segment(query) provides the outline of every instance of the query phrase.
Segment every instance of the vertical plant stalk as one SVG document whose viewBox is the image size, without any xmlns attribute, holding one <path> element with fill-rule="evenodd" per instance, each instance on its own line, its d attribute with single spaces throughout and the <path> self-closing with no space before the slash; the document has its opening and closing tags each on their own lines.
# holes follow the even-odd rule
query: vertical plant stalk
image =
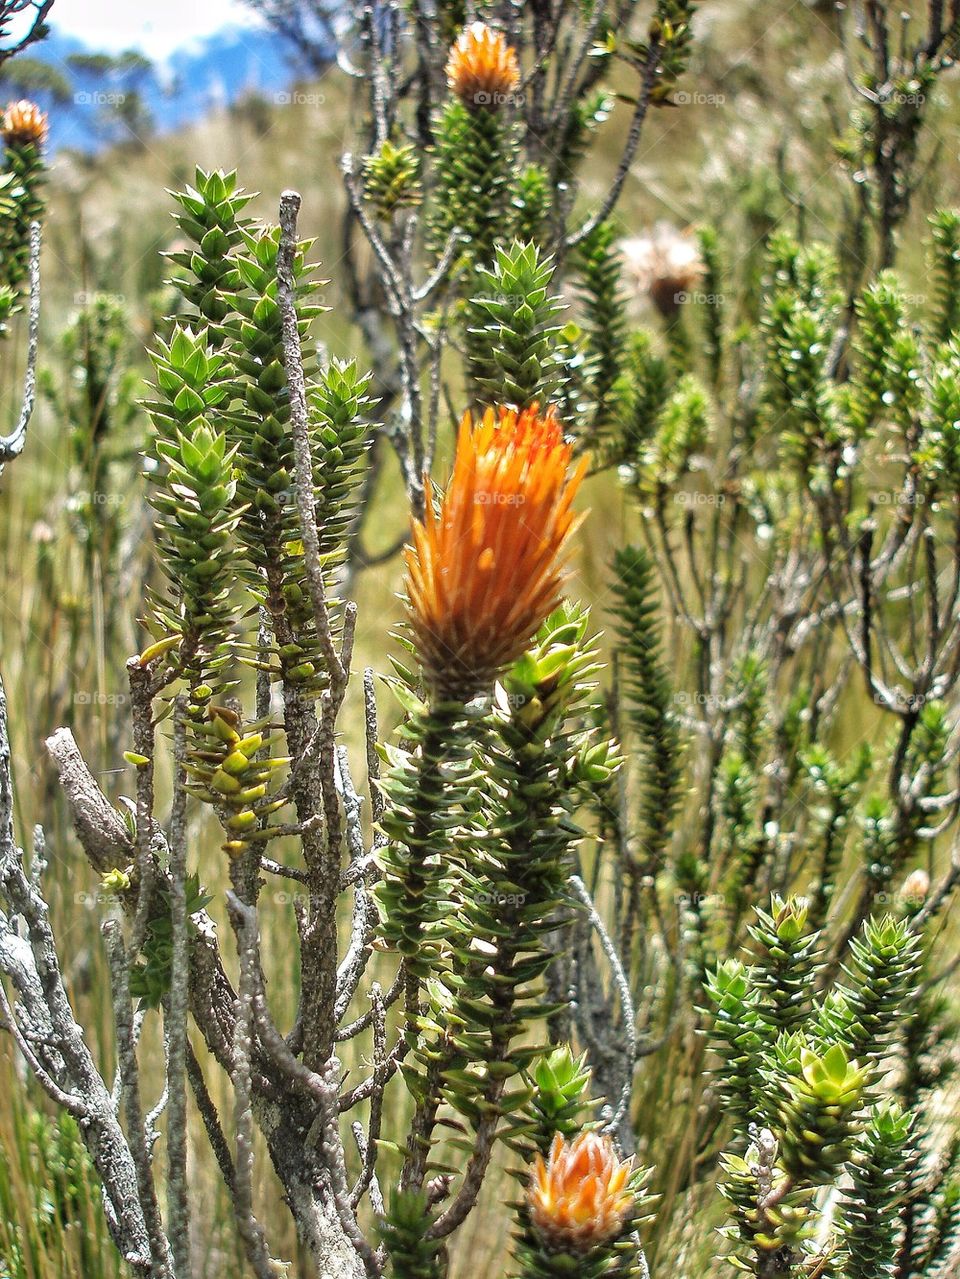
<svg viewBox="0 0 960 1279">
<path fill-rule="evenodd" d="M 156 692 L 153 675 L 135 656 L 128 660 L 127 667 L 132 709 L 134 751 L 144 762 L 137 766 L 136 804 L 135 867 L 137 878 L 136 904 L 126 960 L 128 966 L 135 960 L 144 942 L 154 901 L 157 876 L 156 852 L 161 850 L 163 839 L 154 817 L 155 726 L 153 716 L 153 699 Z"/>
<path fill-rule="evenodd" d="M 186 884 L 187 841 L 185 776 L 184 767 L 187 745 L 186 718 L 186 698 L 177 696 L 174 707 L 174 784 L 169 841 L 171 943 L 170 989 L 165 1008 L 167 1071 L 167 1158 L 168 1166 L 167 1197 L 168 1231 L 177 1279 L 189 1279 L 192 1274 L 190 1243 L 187 1167 L 186 1057 L 189 996 L 189 945 Z"/>
<path fill-rule="evenodd" d="M 304 1008 L 305 1060 L 315 1069 L 327 1059 L 332 1048 L 335 1026 L 337 954 L 337 906 L 343 834 L 340 807 L 335 778 L 335 725 L 347 688 L 356 606 L 346 608 L 341 653 L 336 652 L 320 558 L 320 543 L 314 503 L 312 456 L 309 437 L 305 378 L 296 309 L 294 264 L 297 244 L 297 218 L 301 201 L 298 192 L 284 192 L 280 205 L 281 236 L 277 260 L 278 304 L 280 308 L 285 365 L 290 397 L 290 426 L 294 442 L 296 499 L 304 548 L 304 558 L 316 629 L 328 674 L 328 685 L 321 696 L 317 774 L 325 828 L 316 857 L 310 859 L 310 916 L 304 929 Z M 315 809 L 308 777 L 297 776 L 293 788 L 300 821 L 305 822 Z M 308 745 L 304 742 L 290 742 L 297 765 Z"/>
<path fill-rule="evenodd" d="M 266 1279 L 273 1271 L 262 1227 L 256 1217 L 253 1200 L 254 1129 L 252 1111 L 252 1079 L 251 1060 L 255 1041 L 253 1003 L 257 977 L 254 966 L 257 962 L 256 949 L 247 944 L 245 938 L 238 936 L 239 974 L 234 1042 L 234 1068 L 231 1076 L 234 1088 L 234 1118 L 236 1134 L 236 1154 L 234 1166 L 235 1215 L 238 1229 L 247 1255 L 259 1279 Z"/>
<path fill-rule="evenodd" d="M 153 1179 L 151 1155 L 147 1145 L 141 1094 L 141 1084 L 129 982 L 130 965 L 129 956 L 121 934 L 119 920 L 113 919 L 104 923 L 103 930 L 109 964 L 117 1044 L 118 1070 L 122 1100 L 127 1120 L 127 1139 L 136 1174 L 138 1195 L 148 1233 L 151 1262 L 149 1272 L 151 1279 L 174 1279 L 173 1259 L 167 1237 L 164 1231 Z"/>
<path fill-rule="evenodd" d="M 428 709 L 418 727 L 419 745 L 403 806 L 413 819 L 403 839 L 406 854 L 402 868 L 403 935 L 404 939 L 404 1032 L 407 1051 L 414 1051 L 418 1042 L 422 984 L 430 972 L 429 949 L 420 908 L 429 901 L 431 890 L 438 892 L 446 866 L 426 866 L 421 858 L 428 849 L 448 858 L 451 850 L 448 831 L 437 831 L 435 818 L 442 810 L 451 770 L 468 756 L 470 742 L 464 731 L 464 708 L 452 702 L 439 701 L 435 709 Z M 419 1190 L 425 1177 L 432 1137 L 441 1103 L 441 1074 L 446 1063 L 442 1052 L 433 1057 L 425 1073 L 409 1131 L 406 1158 L 400 1180 L 401 1190 Z"/>
<path fill-rule="evenodd" d="M 351 1202 L 346 1176 L 343 1145 L 339 1130 L 338 1059 L 331 1054 L 320 1074 L 295 1057 L 274 1024 L 266 1007 L 260 961 L 256 910 L 230 892 L 227 896 L 227 903 L 237 940 L 244 976 L 244 997 L 248 1006 L 247 1034 L 252 1037 L 254 1032 L 272 1064 L 296 1091 L 310 1099 L 315 1117 L 307 1142 L 309 1150 L 316 1146 L 320 1161 L 320 1180 L 313 1188 L 316 1194 L 320 1186 L 330 1195 L 341 1237 L 334 1249 L 335 1255 L 321 1256 L 319 1247 L 313 1249 L 322 1274 L 326 1265 L 345 1265 L 344 1255 L 352 1249 L 353 1259 L 370 1279 L 380 1279 L 382 1268 L 378 1257 L 360 1230 Z M 337 1273 L 349 1279 L 357 1272 L 357 1266 L 350 1265 Z"/>
<path fill-rule="evenodd" d="M 40 299 L 40 262 L 41 230 L 39 222 L 33 222 L 30 229 L 30 244 L 29 277 L 30 281 L 27 362 L 24 378 L 21 406 L 17 424 L 9 435 L 0 436 L 0 476 L 3 472 L 4 465 L 22 452 L 26 441 L 27 430 L 34 408 L 36 393 L 36 377 L 39 343 Z"/>
</svg>

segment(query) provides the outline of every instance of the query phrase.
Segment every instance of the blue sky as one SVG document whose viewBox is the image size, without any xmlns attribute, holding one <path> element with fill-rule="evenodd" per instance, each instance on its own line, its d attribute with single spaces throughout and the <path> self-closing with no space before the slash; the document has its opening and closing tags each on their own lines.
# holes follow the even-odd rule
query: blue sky
<svg viewBox="0 0 960 1279">
<path fill-rule="evenodd" d="M 237 0 L 55 0 L 49 21 L 54 28 L 81 38 L 92 47 L 106 51 L 116 51 L 137 47 L 152 58 L 161 58 L 192 39 L 208 35 L 229 23 L 253 23 L 255 19 L 249 6 Z"/>
</svg>

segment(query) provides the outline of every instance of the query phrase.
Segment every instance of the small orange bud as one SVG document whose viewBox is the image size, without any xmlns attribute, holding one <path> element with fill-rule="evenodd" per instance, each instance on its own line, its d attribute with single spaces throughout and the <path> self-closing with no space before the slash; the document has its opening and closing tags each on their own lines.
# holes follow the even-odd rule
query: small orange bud
<svg viewBox="0 0 960 1279">
<path fill-rule="evenodd" d="M 539 1155 L 536 1160 L 528 1192 L 528 1205 L 531 1221 L 546 1245 L 559 1251 L 585 1253 L 614 1240 L 620 1235 L 634 1205 L 634 1197 L 629 1186 L 634 1160 L 619 1161 L 610 1136 L 584 1131 L 569 1144 L 559 1133 L 554 1139 L 547 1164 Z"/>
<path fill-rule="evenodd" d="M 8 105 L 0 120 L 0 135 L 8 146 L 42 145 L 48 134 L 47 116 L 34 104 L 26 99 Z"/>
<path fill-rule="evenodd" d="M 520 70 L 515 50 L 507 44 L 502 34 L 493 30 L 482 22 L 474 22 L 464 29 L 451 49 L 446 69 L 448 85 L 453 93 L 470 109 L 495 109 L 518 88 L 520 81 Z"/>
<path fill-rule="evenodd" d="M 452 477 L 437 511 L 427 478 L 424 521 L 413 522 L 413 545 L 405 550 L 409 615 L 419 657 L 431 688 L 442 696 L 465 701 L 490 685 L 503 668 L 523 654 L 534 632 L 559 602 L 564 578 L 561 556 L 579 522 L 571 505 L 586 468 L 586 458 L 570 473 L 572 451 L 552 410 L 541 416 L 536 405 L 527 410 L 489 409 L 476 425 L 468 412 L 461 422 Z"/>
</svg>

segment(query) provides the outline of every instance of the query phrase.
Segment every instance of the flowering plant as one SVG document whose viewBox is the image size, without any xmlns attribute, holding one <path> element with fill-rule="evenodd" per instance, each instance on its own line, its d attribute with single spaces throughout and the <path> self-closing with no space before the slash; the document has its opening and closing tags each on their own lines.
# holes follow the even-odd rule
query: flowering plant
<svg viewBox="0 0 960 1279">
<path fill-rule="evenodd" d="M 0 698 L 0 957 L 3 1024 L 38 1085 L 69 1117 L 103 1192 L 105 1228 L 132 1273 L 162 1279 L 198 1274 L 204 1224 L 190 1186 L 194 1160 L 207 1157 L 222 1182 L 239 1257 L 258 1279 L 284 1272 L 294 1255 L 255 1189 L 268 1161 L 310 1272 L 342 1279 L 439 1279 L 473 1264 L 465 1224 L 493 1199 L 505 1245 L 495 1265 L 516 1279 L 650 1275 L 650 1265 L 770 1278 L 943 1279 L 957 1268 L 960 1144 L 952 1118 L 952 963 L 939 940 L 957 889 L 960 488 L 960 214 L 935 211 L 928 246 L 937 289 L 916 314 L 894 266 L 922 151 L 924 110 L 875 82 L 946 76 L 957 54 L 958 19 L 931 5 L 922 37 L 891 42 L 886 4 L 870 5 L 870 67 L 849 69 L 862 101 L 840 146 L 855 175 L 859 264 L 749 204 L 765 231 L 734 297 L 733 235 L 715 226 L 626 237 L 614 214 L 652 112 L 682 106 L 696 15 L 687 1 L 423 8 L 389 1 L 357 11 L 355 73 L 369 91 L 363 156 L 343 158 L 348 256 L 346 304 L 377 367 L 331 355 L 318 340 L 324 290 L 298 227 L 300 196 L 284 192 L 277 222 L 257 220 L 237 173 L 201 170 L 174 196 L 178 240 L 168 259 L 175 301 L 152 343 L 143 479 L 152 521 L 137 652 L 128 658 L 112 754 L 129 797 L 88 766 L 69 727 L 46 740 L 102 911 L 117 1073 L 108 1083 L 71 1002 L 47 900 L 42 840 L 28 858 L 16 843 L 5 700 Z M 23 102 L 3 114 L 6 175 L 0 186 L 5 319 L 28 293 L 28 371 L 20 426 L 0 443 L 0 463 L 22 450 L 34 395 L 44 118 Z M 355 669 L 365 524 L 385 506 L 383 459 L 393 449 L 403 486 L 396 628 L 373 616 L 393 674 Z M 101 302 L 83 315 L 84 358 L 63 398 L 77 453 L 99 465 L 94 390 L 123 320 Z M 628 108 L 612 171 L 601 184 L 580 180 L 616 99 Z M 118 538 L 88 510 L 86 527 L 109 570 Z M 850 742 L 851 706 L 867 743 Z M 105 376 L 111 410 L 124 399 Z"/>
</svg>

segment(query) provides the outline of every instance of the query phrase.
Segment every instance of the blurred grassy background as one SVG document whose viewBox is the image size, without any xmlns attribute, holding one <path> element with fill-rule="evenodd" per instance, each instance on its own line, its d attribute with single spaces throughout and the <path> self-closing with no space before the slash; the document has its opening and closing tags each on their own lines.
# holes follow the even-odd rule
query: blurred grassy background
<svg viewBox="0 0 960 1279">
<path fill-rule="evenodd" d="M 0 481 L 0 662 L 10 703 L 21 839 L 43 821 L 50 864 L 47 883 L 73 998 L 104 1071 L 113 1070 L 95 884 L 70 832 L 41 744 L 62 722 L 70 725 L 111 799 L 133 789 L 122 755 L 126 742 L 123 659 L 140 646 L 134 622 L 149 555 L 149 523 L 135 461 L 145 424 L 138 416 L 115 441 L 99 499 L 116 517 L 124 544 L 124 574 L 106 573 L 75 506 L 84 475 L 71 451 L 68 425 L 49 398 L 40 400 L 25 453 Z M 626 235 L 664 218 L 680 226 L 714 220 L 724 234 L 735 287 L 755 276 L 759 237 L 772 215 L 837 239 L 848 183 L 826 141 L 843 124 L 845 92 L 835 34 L 822 6 L 764 0 L 707 0 L 696 17 L 699 45 L 684 89 L 690 102 L 652 113 L 618 213 Z M 356 346 L 339 285 L 341 250 L 339 155 L 355 146 L 362 105 L 336 69 L 285 106 L 253 99 L 177 135 L 116 148 L 92 160 L 60 155 L 53 165 L 43 264 L 43 363 L 54 386 L 70 381 L 60 340 L 78 306 L 97 290 L 121 299 L 129 315 L 129 367 L 146 372 L 144 350 L 164 302 L 162 251 L 174 237 L 167 189 L 189 182 L 194 166 L 239 168 L 242 185 L 262 192 L 252 210 L 269 218 L 285 185 L 303 193 L 302 231 L 317 238 L 315 254 L 329 283 L 319 332 L 333 354 L 350 354 Z M 119 1273 L 70 1125 L 43 1122 L 38 1094 L 21 1080 L 6 1037 L 0 1037 L 0 1260 L 0 1275 L 102 1279 Z M 601 512 L 582 531 L 573 593 L 596 605 L 602 626 L 604 587 L 612 551 L 630 535 L 630 518 L 610 476 L 589 484 L 585 502 Z M 198 1241 L 202 1279 L 245 1272 L 231 1237 L 226 1199 L 200 1133 L 190 1149 L 193 1195 L 203 1208 Z M 360 609 L 356 664 L 384 671 L 397 604 L 398 560 L 359 575 L 355 593 Z M 501 1274 L 506 1241 L 498 1208 L 510 1184 L 492 1177 L 463 1235 L 457 1279 L 490 1279 Z M 708 1221 L 689 1232 L 693 1204 L 662 1223 L 658 1271 L 699 1276 Z M 650 1062 L 643 1083 L 644 1104 L 658 1115 L 659 1158 L 682 1157 L 682 1133 L 671 1129 L 669 1085 L 676 1043 Z M 960 197 L 960 172 L 952 162 L 920 190 L 904 246 L 904 267 L 922 281 L 921 238 L 925 211 Z M 266 897 L 265 957 L 268 971 L 285 975 L 296 953 L 289 896 L 276 891 Z M 629 109 L 619 106 L 598 142 L 581 196 L 585 207 L 600 197 L 614 168 Z M 388 467 L 366 534 L 371 549 L 388 546 L 406 521 L 396 470 Z M 193 814 L 191 861 L 215 894 L 225 880 L 217 832 L 205 813 Z M 292 1258 L 297 1246 L 277 1188 L 262 1159 L 258 1203 L 277 1252 Z M 22 360 L 22 333 L 4 348 L 0 393 L 5 421 L 17 410 Z M 145 1081 L 150 1099 L 159 1091 L 162 1058 L 153 1017 L 146 1024 Z M 944 100 L 934 111 L 933 128 L 955 161 L 958 104 Z M 358 745 L 357 681 L 343 722 L 349 747 Z M 275 1008 L 282 1028 L 292 1019 L 293 1003 Z M 208 1077 L 215 1099 L 225 1095 L 215 1068 Z M 402 1106 L 402 1090 L 394 1088 L 388 1104 Z M 637 318 L 652 323 L 638 299 Z"/>
</svg>

